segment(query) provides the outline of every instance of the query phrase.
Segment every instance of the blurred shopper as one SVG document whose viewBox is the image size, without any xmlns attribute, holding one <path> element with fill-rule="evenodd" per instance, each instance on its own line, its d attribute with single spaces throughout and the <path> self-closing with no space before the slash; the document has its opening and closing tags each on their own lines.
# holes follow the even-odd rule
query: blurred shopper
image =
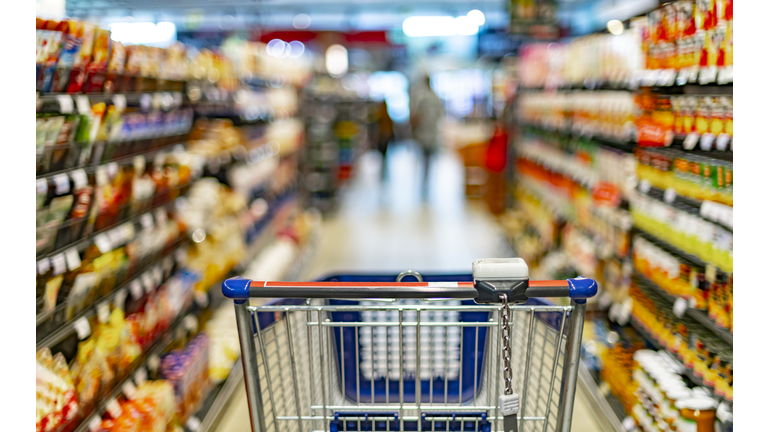
<svg viewBox="0 0 768 432">
<path fill-rule="evenodd" d="M 386 156 L 388 147 L 390 142 L 394 137 L 394 132 L 393 121 L 389 115 L 386 100 L 383 100 L 379 107 L 378 129 L 379 137 L 378 135 L 377 149 L 382 156 L 381 175 L 382 182 L 386 179 Z"/>
<path fill-rule="evenodd" d="M 424 198 L 427 192 L 427 181 L 429 173 L 430 160 L 438 145 L 438 126 L 440 121 L 444 114 L 442 103 L 440 99 L 432 89 L 430 83 L 430 79 L 428 75 L 424 79 L 424 85 L 415 105 L 415 110 L 412 112 L 410 120 L 414 139 L 422 149 L 424 164 L 424 179 L 422 185 Z"/>
</svg>

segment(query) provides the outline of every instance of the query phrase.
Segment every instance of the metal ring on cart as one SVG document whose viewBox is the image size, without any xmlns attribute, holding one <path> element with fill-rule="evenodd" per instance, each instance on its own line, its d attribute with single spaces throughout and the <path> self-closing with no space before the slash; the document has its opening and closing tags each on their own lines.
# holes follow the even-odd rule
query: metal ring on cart
<svg viewBox="0 0 768 432">
<path fill-rule="evenodd" d="M 402 272 L 397 276 L 396 281 L 397 282 L 401 282 L 402 279 L 407 276 L 414 276 L 418 281 L 419 282 L 423 282 L 423 279 L 420 273 L 416 271 L 412 270 L 407 270 Z"/>
</svg>

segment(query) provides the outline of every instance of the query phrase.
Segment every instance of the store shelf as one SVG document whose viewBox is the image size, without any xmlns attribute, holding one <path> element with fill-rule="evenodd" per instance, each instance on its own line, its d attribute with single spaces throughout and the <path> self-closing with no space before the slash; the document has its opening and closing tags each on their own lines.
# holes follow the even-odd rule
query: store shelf
<svg viewBox="0 0 768 432">
<path fill-rule="evenodd" d="M 72 242 L 47 253 L 42 254 L 37 256 L 37 261 L 58 255 L 70 249 L 75 248 L 80 252 L 92 244 L 97 236 L 107 233 L 127 223 L 140 223 L 142 219 L 148 217 L 145 215 L 150 215 L 157 210 L 161 208 L 166 208 L 176 204 L 181 199 L 185 197 L 186 194 L 181 194 L 177 197 L 155 205 L 144 211 L 96 231 L 89 234 L 84 238 Z M 182 189 L 186 186 L 184 186 L 178 189 Z M 66 221 L 61 224 L 68 223 Z"/>
<path fill-rule="evenodd" d="M 583 135 L 574 133 L 567 130 L 561 130 L 553 128 L 549 128 L 529 123 L 522 123 L 524 127 L 546 133 L 553 133 L 567 139 L 582 139 L 591 141 L 595 144 L 614 149 L 626 153 L 632 153 L 637 146 L 635 142 L 620 140 L 615 138 L 598 136 L 599 135 Z"/>
<path fill-rule="evenodd" d="M 72 112 L 76 111 L 73 102 L 67 103 L 62 111 L 61 98 L 68 98 L 71 102 L 78 98 L 87 97 L 89 102 L 112 104 L 124 104 L 131 107 L 141 107 L 147 109 L 153 106 L 159 109 L 161 108 L 166 110 L 180 107 L 184 102 L 184 95 L 182 91 L 162 90 L 155 91 L 135 92 L 100 93 L 37 93 L 36 97 L 37 113 L 43 113 L 69 111 Z"/>
<path fill-rule="evenodd" d="M 639 323 L 637 323 L 633 317 L 630 321 L 631 326 L 658 351 L 665 351 L 664 347 L 660 345 L 658 341 L 645 331 Z M 702 379 L 696 376 L 693 370 L 683 366 L 683 372 L 686 378 L 688 378 L 694 386 L 705 388 L 712 390 L 710 386 L 705 385 Z M 716 394 L 712 391 L 712 397 L 716 398 L 719 401 L 725 401 L 729 403 L 733 401 L 728 401 L 723 397 Z M 678 358 L 675 355 L 670 353 L 670 356 L 674 359 Z"/>
<path fill-rule="evenodd" d="M 665 203 L 677 209 L 699 217 L 717 225 L 733 233 L 733 227 L 721 221 L 702 215 L 701 209 L 705 202 L 705 201 L 681 195 L 675 194 L 673 200 L 665 200 L 665 190 L 651 186 L 647 186 L 647 191 L 643 191 L 643 187 L 638 186 L 637 191 L 648 197 Z"/>
<path fill-rule="evenodd" d="M 697 256 L 683 251 L 650 233 L 636 226 L 634 228 L 637 234 L 646 240 L 680 258 L 700 268 L 706 268 L 707 266 L 711 266 L 714 264 L 708 263 L 701 258 Z M 727 272 L 715 266 L 717 269 L 718 273 L 727 274 L 731 273 Z"/>
<path fill-rule="evenodd" d="M 185 318 L 190 315 L 194 314 L 198 311 L 198 307 L 194 302 L 188 310 L 178 316 L 165 332 L 153 343 L 151 347 L 142 353 L 128 370 L 123 379 L 118 382 L 108 396 L 104 397 L 94 410 L 83 419 L 75 432 L 85 432 L 89 430 L 91 422 L 107 410 L 107 405 L 113 400 L 123 393 L 123 387 L 127 382 L 131 381 L 135 372 L 141 367 L 147 367 L 146 363 L 149 358 L 153 356 L 159 356 L 170 345 L 178 331 L 185 327 Z"/>
<path fill-rule="evenodd" d="M 115 163 L 119 166 L 128 166 L 133 164 L 136 157 L 143 156 L 147 164 L 154 161 L 158 155 L 167 154 L 172 151 L 176 150 L 177 146 L 183 150 L 186 146 L 186 141 L 182 140 L 187 136 L 187 133 L 165 137 L 160 137 L 143 140 L 134 140 L 115 143 L 119 146 L 139 142 L 147 142 L 148 146 L 153 147 L 152 142 L 158 140 L 173 140 L 172 143 L 163 145 L 146 151 L 141 151 L 94 163 L 90 163 L 82 166 L 72 167 L 52 172 L 36 175 L 37 179 L 48 179 L 55 176 L 63 174 L 69 174 L 78 170 L 83 170 L 87 173 L 93 173 L 101 166 L 105 167 L 111 164 Z M 96 143 L 94 146 L 101 144 L 107 145 L 104 143 Z"/>
<path fill-rule="evenodd" d="M 136 270 L 133 277 L 114 289 L 108 294 L 103 297 L 93 301 L 93 303 L 71 319 L 60 325 L 52 332 L 41 337 L 38 335 L 37 349 L 44 347 L 53 347 L 60 343 L 75 331 L 75 323 L 82 319 L 90 319 L 96 316 L 98 308 L 104 303 L 111 304 L 115 301 L 118 293 L 125 292 L 127 302 L 129 286 L 132 284 L 140 281 L 143 274 L 152 267 L 161 265 L 161 261 L 175 253 L 188 243 L 186 236 L 182 236 L 174 245 L 156 259 L 143 267 Z M 36 316 L 37 326 L 39 326 L 43 323 L 50 317 L 64 312 L 67 306 L 66 301 L 56 306 L 53 311 L 46 313 L 41 313 Z M 164 278 L 158 286 L 166 282 L 169 278 Z M 140 298 L 144 298 L 147 294 L 143 294 Z"/>
<path fill-rule="evenodd" d="M 692 308 L 686 308 L 685 315 L 698 322 L 706 327 L 727 343 L 733 346 L 733 335 L 729 330 L 718 327 L 714 320 L 710 319 L 707 312 Z M 679 298 L 671 295 L 652 281 L 636 271 L 633 276 L 638 286 L 651 290 L 672 304 Z"/>
</svg>

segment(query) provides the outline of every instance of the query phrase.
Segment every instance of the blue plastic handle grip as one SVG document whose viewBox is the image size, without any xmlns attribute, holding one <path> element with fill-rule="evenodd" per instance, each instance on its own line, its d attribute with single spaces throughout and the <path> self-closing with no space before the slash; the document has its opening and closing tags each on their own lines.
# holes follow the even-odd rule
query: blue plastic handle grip
<svg viewBox="0 0 768 432">
<path fill-rule="evenodd" d="M 567 279 L 569 290 L 569 297 L 578 303 L 585 303 L 586 299 L 596 296 L 598 289 L 598 284 L 594 279 L 581 277 Z"/>
<path fill-rule="evenodd" d="M 241 304 L 242 303 L 249 299 L 249 286 L 252 281 L 241 277 L 236 277 L 225 280 L 222 285 L 222 292 L 225 297 L 235 300 L 235 303 Z"/>
</svg>

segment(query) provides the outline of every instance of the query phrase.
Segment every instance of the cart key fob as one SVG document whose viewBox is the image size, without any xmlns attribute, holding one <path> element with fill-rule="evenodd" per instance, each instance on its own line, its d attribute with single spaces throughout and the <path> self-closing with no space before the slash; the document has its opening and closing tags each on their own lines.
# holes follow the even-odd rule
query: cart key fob
<svg viewBox="0 0 768 432">
<path fill-rule="evenodd" d="M 515 393 L 508 395 L 501 395 L 499 398 L 499 406 L 504 419 L 504 432 L 517 432 L 518 430 L 517 414 L 519 411 L 519 395 Z"/>
</svg>

